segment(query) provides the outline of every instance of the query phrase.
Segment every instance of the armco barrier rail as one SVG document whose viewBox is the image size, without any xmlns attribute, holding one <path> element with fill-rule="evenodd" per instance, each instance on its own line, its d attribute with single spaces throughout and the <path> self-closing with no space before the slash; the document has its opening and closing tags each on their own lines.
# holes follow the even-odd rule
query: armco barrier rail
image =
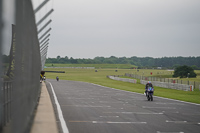
<svg viewBox="0 0 200 133">
<path fill-rule="evenodd" d="M 174 89 L 188 91 L 193 91 L 193 86 L 191 85 L 180 84 L 174 83 L 170 83 L 155 81 L 151 81 L 154 86 L 156 86 L 166 88 Z M 142 80 L 140 80 L 140 83 L 145 85 L 148 81 Z"/>
<path fill-rule="evenodd" d="M 116 76 L 106 76 L 111 79 L 120 81 L 133 83 L 137 83 L 137 80 L 133 79 L 124 78 L 120 78 Z"/>
</svg>

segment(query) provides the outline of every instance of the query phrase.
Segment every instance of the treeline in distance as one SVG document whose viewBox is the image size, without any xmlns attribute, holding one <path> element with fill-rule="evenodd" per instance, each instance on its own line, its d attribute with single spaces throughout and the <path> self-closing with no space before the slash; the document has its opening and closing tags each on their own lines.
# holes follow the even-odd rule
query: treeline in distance
<svg viewBox="0 0 200 133">
<path fill-rule="evenodd" d="M 46 63 L 52 63 L 71 64 L 130 64 L 135 65 L 139 67 L 160 67 L 173 68 L 184 65 L 191 66 L 195 69 L 200 69 L 200 56 L 198 57 L 164 57 L 160 58 L 144 57 L 138 57 L 134 56 L 129 58 L 125 57 L 117 57 L 113 56 L 109 57 L 96 57 L 93 59 L 80 59 L 68 58 L 67 56 L 63 57 L 57 56 L 57 58 L 47 58 Z"/>
</svg>

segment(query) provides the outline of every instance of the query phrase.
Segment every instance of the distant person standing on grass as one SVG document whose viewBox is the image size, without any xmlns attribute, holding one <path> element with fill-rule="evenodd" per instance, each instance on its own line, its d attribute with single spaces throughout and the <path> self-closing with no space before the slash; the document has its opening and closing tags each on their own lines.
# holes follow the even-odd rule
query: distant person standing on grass
<svg viewBox="0 0 200 133">
<path fill-rule="evenodd" d="M 56 80 L 59 81 L 59 77 L 57 75 Z"/>
</svg>

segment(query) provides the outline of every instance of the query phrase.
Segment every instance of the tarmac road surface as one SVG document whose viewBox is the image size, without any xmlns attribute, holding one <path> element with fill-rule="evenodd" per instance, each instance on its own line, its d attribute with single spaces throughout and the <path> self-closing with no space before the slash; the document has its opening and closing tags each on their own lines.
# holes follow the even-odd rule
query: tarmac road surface
<svg viewBox="0 0 200 133">
<path fill-rule="evenodd" d="M 89 83 L 80 82 L 74 81 L 68 81 L 62 80 L 58 81 L 50 79 L 48 79 L 47 86 L 49 89 L 51 83 L 57 97 L 60 106 L 62 111 L 63 116 L 67 126 L 69 133 L 200 133 L 200 104 L 195 104 L 156 97 L 154 97 L 154 101 L 147 101 L 147 100 L 144 94 L 135 93 L 123 91 Z"/>
</svg>

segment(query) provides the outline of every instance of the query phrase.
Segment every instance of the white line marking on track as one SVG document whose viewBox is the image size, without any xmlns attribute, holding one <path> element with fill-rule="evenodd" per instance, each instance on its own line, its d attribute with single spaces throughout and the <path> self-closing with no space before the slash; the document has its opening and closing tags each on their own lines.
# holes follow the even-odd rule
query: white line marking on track
<svg viewBox="0 0 200 133">
<path fill-rule="evenodd" d="M 125 102 L 115 102 L 103 101 L 99 101 L 99 103 L 114 103 L 118 104 L 122 103 L 123 104 Z"/>
<path fill-rule="evenodd" d="M 95 99 L 93 98 L 76 98 L 70 97 L 66 99 L 80 100 L 89 99 Z"/>
<path fill-rule="evenodd" d="M 148 114 L 157 115 L 162 115 L 164 113 L 155 113 L 141 112 L 102 112 L 105 113 L 116 113 L 121 114 L 119 113 L 124 114 L 139 114 L 146 115 L 144 114 L 150 115 Z"/>
<path fill-rule="evenodd" d="M 153 96 L 155 97 L 163 99 L 167 99 L 168 100 L 180 102 L 194 105 L 200 106 L 200 104 L 188 102 L 178 100 L 167 98 L 160 97 L 158 96 Z M 140 93 L 134 92 L 133 92 L 122 90 L 117 89 L 113 88 L 111 88 L 100 85 L 92 83 L 88 83 L 91 84 L 105 88 L 112 89 L 120 91 L 132 93 L 141 95 L 145 95 Z"/>
<path fill-rule="evenodd" d="M 61 123 L 61 128 L 62 126 L 63 133 L 69 133 L 69 131 L 67 127 L 66 123 L 63 117 L 62 111 L 60 105 L 58 101 L 55 93 L 53 87 L 51 83 L 49 81 L 49 83 L 51 87 L 54 98 L 58 113 L 58 116 Z"/>
<path fill-rule="evenodd" d="M 168 105 L 166 104 L 175 105 L 186 105 L 182 103 L 157 103 L 155 104 L 159 104 Z"/>
<path fill-rule="evenodd" d="M 193 113 L 182 113 L 182 115 L 191 115 L 189 116 L 194 115 L 200 115 L 200 113 L 196 113 L 192 112 Z"/>
<path fill-rule="evenodd" d="M 102 108 L 109 107 L 110 108 L 112 106 L 97 106 L 85 105 L 60 105 L 63 106 L 67 106 L 80 107 L 95 107 L 93 108 L 104 107 Z"/>
<path fill-rule="evenodd" d="M 155 108 L 160 109 L 158 108 L 163 109 L 177 109 L 174 107 L 154 107 L 142 106 L 142 108 Z"/>
<path fill-rule="evenodd" d="M 119 122 L 105 121 L 106 122 L 102 121 L 92 121 L 92 123 L 102 123 L 115 124 L 147 124 L 147 122 Z"/>
<path fill-rule="evenodd" d="M 101 117 L 110 118 L 114 117 L 118 118 L 120 116 L 99 116 Z"/>
<path fill-rule="evenodd" d="M 71 123 L 88 123 L 99 124 L 97 123 L 102 124 L 104 123 L 109 124 L 147 124 L 147 122 L 120 122 L 106 121 L 68 121 Z"/>
<path fill-rule="evenodd" d="M 183 132 L 163 132 L 157 131 L 157 133 L 185 133 Z"/>
<path fill-rule="evenodd" d="M 187 123 L 187 121 L 170 121 L 166 120 L 167 123 Z"/>
</svg>

